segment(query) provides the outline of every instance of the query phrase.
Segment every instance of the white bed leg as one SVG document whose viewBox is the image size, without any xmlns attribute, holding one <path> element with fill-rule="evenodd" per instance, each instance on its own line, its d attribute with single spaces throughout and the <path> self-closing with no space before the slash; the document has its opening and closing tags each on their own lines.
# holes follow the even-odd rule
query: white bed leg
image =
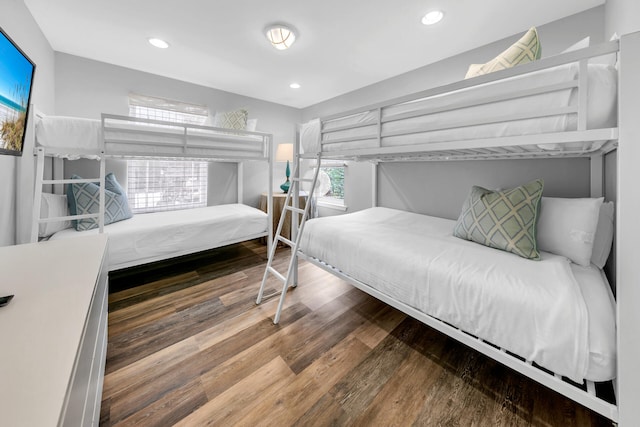
<svg viewBox="0 0 640 427">
<path fill-rule="evenodd" d="M 36 153 L 37 156 L 36 161 L 36 168 L 33 206 L 32 213 L 32 217 L 30 242 L 33 243 L 37 242 L 38 238 L 41 203 L 41 198 L 43 182 L 44 164 L 44 148 L 37 148 Z"/>
<path fill-rule="evenodd" d="M 372 195 L 371 193 L 372 201 L 372 207 L 377 207 L 378 205 L 378 162 L 372 162 Z"/>
<path fill-rule="evenodd" d="M 640 31 L 622 36 L 620 41 L 619 110 L 618 117 L 619 131 L 617 191 L 616 224 L 616 263 L 618 358 L 617 363 L 619 423 L 624 426 L 636 425 L 640 419 L 640 370 L 637 365 L 640 358 L 640 340 L 638 340 L 638 326 L 640 322 L 640 312 L 637 307 L 640 302 L 640 265 L 637 260 L 637 243 L 640 238 L 640 197 L 638 197 L 637 183 L 640 178 L 640 169 L 637 162 L 640 157 L 640 146 L 637 139 L 640 134 L 640 122 L 637 115 L 640 110 L 640 82 L 638 78 L 640 74 Z"/>
<path fill-rule="evenodd" d="M 243 164 L 242 162 L 238 162 L 237 165 L 237 203 L 242 204 L 243 202 L 243 179 L 244 175 L 243 173 L 244 169 Z"/>
</svg>

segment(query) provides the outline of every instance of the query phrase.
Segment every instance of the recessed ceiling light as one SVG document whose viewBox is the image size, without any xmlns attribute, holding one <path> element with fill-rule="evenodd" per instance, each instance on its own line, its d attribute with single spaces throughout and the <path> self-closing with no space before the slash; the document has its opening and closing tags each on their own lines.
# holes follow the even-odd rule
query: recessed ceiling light
<svg viewBox="0 0 640 427">
<path fill-rule="evenodd" d="M 288 86 L 291 88 L 294 89 L 298 89 L 302 86 L 298 83 L 292 83 Z"/>
<path fill-rule="evenodd" d="M 289 26 L 284 24 L 273 24 L 275 25 L 268 26 L 265 30 L 265 34 L 272 46 L 279 50 L 284 50 L 289 48 L 295 42 L 296 38 L 296 34 L 294 30 Z"/>
<path fill-rule="evenodd" d="M 425 25 L 432 25 L 437 23 L 441 21 L 444 15 L 443 11 L 438 10 L 434 10 L 427 13 L 422 19 L 422 23 Z"/>
<path fill-rule="evenodd" d="M 158 48 L 165 49 L 169 47 L 169 44 L 165 41 L 161 39 L 155 38 L 149 38 L 148 41 L 150 44 Z"/>
</svg>

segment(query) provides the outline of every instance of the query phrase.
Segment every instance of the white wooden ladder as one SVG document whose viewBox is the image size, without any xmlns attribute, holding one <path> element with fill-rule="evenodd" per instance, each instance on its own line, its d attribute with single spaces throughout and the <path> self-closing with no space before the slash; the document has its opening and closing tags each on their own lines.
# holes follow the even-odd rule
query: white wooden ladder
<svg viewBox="0 0 640 427">
<path fill-rule="evenodd" d="M 283 284 L 279 302 L 274 318 L 274 324 L 278 324 L 288 288 L 297 285 L 296 280 L 292 281 L 292 277 L 296 275 L 295 268 L 298 248 L 305 225 L 308 218 L 312 202 L 310 199 L 314 193 L 320 168 L 320 156 L 319 154 L 316 168 L 312 179 L 304 179 L 299 177 L 299 166 L 300 162 L 296 162 L 291 180 L 291 186 L 286 196 L 284 205 L 270 250 L 268 260 L 256 302 L 258 305 L 262 301 L 265 285 L 270 274 L 280 280 Z M 282 274 L 273 267 L 273 261 L 280 241 L 291 248 L 290 258 L 288 264 L 286 274 Z M 304 209 L 300 209 L 296 204 L 291 203 L 299 200 L 300 182 L 310 182 L 309 198 L 306 203 Z M 298 222 L 292 221 L 292 239 L 285 238 L 281 235 L 287 211 L 290 211 L 292 220 L 294 216 L 301 215 Z"/>
</svg>

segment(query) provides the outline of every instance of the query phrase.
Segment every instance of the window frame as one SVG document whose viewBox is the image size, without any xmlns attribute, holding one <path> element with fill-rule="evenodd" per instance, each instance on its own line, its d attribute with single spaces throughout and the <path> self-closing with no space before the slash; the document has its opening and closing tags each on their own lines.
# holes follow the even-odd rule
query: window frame
<svg viewBox="0 0 640 427">
<path fill-rule="evenodd" d="M 127 160 L 127 193 L 131 201 L 131 208 L 134 213 L 146 213 L 197 208 L 208 206 L 208 189 L 209 183 L 208 162 L 189 160 L 145 159 Z M 205 125 L 209 116 L 208 107 L 155 97 L 130 93 L 129 98 L 129 115 L 133 117 L 169 121 L 200 125 Z M 180 168 L 175 162 L 180 162 L 183 171 L 190 170 L 199 171 L 194 175 L 183 174 L 184 189 L 168 187 L 158 188 L 160 191 L 146 193 L 145 201 L 151 196 L 151 202 L 146 202 L 147 206 L 141 207 L 136 206 L 136 196 L 137 192 L 133 186 L 138 187 L 146 184 L 131 178 L 131 168 L 143 169 L 145 166 L 137 164 L 133 167 L 133 162 L 141 162 L 146 163 L 146 169 L 162 170 Z M 197 191 L 201 201 L 197 202 L 190 201 L 183 204 L 159 206 L 155 205 L 149 206 L 160 194 L 161 200 L 165 198 L 165 193 L 187 192 L 186 183 L 191 181 L 197 179 Z M 143 179 L 150 180 L 149 176 Z M 174 200 L 170 196 L 168 200 Z"/>
<path fill-rule="evenodd" d="M 321 207 L 344 211 L 347 211 L 346 198 L 346 186 L 348 165 L 346 162 L 337 160 L 322 160 L 320 164 L 320 169 L 343 168 L 343 181 L 342 185 L 343 191 L 343 198 L 339 198 L 330 196 L 316 196 L 317 205 Z M 318 167 L 317 161 L 313 166 L 313 168 Z"/>
</svg>

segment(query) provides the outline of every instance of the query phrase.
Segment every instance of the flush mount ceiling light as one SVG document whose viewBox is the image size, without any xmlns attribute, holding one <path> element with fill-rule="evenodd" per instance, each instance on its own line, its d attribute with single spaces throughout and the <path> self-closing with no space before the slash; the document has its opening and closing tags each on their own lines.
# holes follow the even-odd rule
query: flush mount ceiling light
<svg viewBox="0 0 640 427">
<path fill-rule="evenodd" d="M 290 88 L 294 89 L 298 89 L 302 86 L 298 83 L 296 83 L 294 82 L 289 85 Z"/>
<path fill-rule="evenodd" d="M 149 37 L 148 42 L 155 47 L 163 49 L 165 49 L 169 47 L 169 44 L 165 41 L 161 39 L 155 38 L 150 38 Z"/>
<path fill-rule="evenodd" d="M 437 23 L 441 21 L 444 15 L 443 11 L 438 10 L 434 10 L 429 12 L 422 18 L 422 23 L 425 25 L 432 25 Z"/>
<path fill-rule="evenodd" d="M 296 38 L 296 34 L 294 30 L 290 27 L 286 25 L 282 24 L 276 24 L 269 26 L 265 29 L 265 33 L 267 38 L 273 47 L 279 50 L 284 50 L 289 48 L 295 42 Z"/>
</svg>

